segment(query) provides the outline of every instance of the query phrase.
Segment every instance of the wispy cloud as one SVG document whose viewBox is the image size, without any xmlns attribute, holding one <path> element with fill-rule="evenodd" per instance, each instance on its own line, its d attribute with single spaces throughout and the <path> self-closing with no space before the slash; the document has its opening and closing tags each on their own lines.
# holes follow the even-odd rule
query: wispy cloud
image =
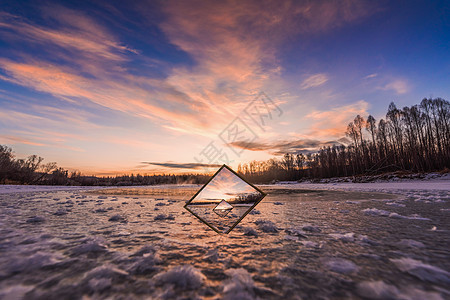
<svg viewBox="0 0 450 300">
<path fill-rule="evenodd" d="M 388 83 L 381 87 L 379 88 L 382 90 L 388 90 L 394 91 L 397 95 L 408 93 L 410 90 L 410 86 L 408 82 L 406 80 L 402 79 L 397 79 Z"/>
<path fill-rule="evenodd" d="M 370 74 L 364 77 L 364 79 L 369 79 L 377 77 L 379 75 L 377 73 L 374 73 Z"/>
<path fill-rule="evenodd" d="M 314 74 L 316 75 L 312 75 L 307 78 L 301 83 L 300 88 L 304 90 L 307 89 L 316 87 L 320 86 L 324 84 L 328 81 L 328 78 L 326 74 Z"/>
<path fill-rule="evenodd" d="M 234 147 L 252 151 L 265 151 L 269 152 L 274 155 L 282 155 L 288 153 L 309 153 L 314 152 L 323 147 L 331 146 L 336 145 L 341 145 L 342 143 L 338 141 L 323 141 L 307 139 L 300 140 L 287 141 L 269 142 L 253 142 L 249 143 L 245 141 L 238 141 L 229 144 Z"/>
<path fill-rule="evenodd" d="M 2 140 L 2 143 L 15 144 L 23 144 L 37 146 L 44 146 L 44 144 L 28 139 L 22 138 L 24 137 L 9 135 L 5 135 L 1 134 L 0 136 L 0 140 Z"/>
</svg>

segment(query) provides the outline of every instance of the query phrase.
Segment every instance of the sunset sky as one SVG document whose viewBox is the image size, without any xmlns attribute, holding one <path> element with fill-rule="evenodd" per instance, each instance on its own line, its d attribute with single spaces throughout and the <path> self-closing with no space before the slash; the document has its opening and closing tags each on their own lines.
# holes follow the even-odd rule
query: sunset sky
<svg viewBox="0 0 450 300">
<path fill-rule="evenodd" d="M 267 159 L 287 152 L 294 153 L 313 151 L 321 146 L 339 143 L 349 122 L 358 114 L 366 117 L 370 113 L 378 120 L 383 117 L 391 100 L 401 107 L 417 104 L 425 97 L 440 97 L 450 101 L 450 1 L 169 1 L 6 1 L 0 3 L 0 142 L 13 148 L 18 158 L 36 154 L 65 168 L 97 175 L 136 173 L 203 172 L 207 164 L 222 164 L 225 156 L 233 169 L 241 162 Z M 268 96 L 274 109 L 265 119 L 264 127 L 253 123 L 242 112 L 262 91 Z M 224 140 L 235 123 L 251 133 L 251 140 Z M 217 159 L 209 159 L 213 153 Z"/>
</svg>

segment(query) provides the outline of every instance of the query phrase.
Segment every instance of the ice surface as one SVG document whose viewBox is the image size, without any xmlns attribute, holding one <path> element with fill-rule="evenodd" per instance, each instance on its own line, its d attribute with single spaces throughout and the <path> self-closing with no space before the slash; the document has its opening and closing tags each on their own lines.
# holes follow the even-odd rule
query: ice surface
<svg viewBox="0 0 450 300">
<path fill-rule="evenodd" d="M 290 299 L 296 297 L 300 299 L 448 299 L 450 259 L 448 252 L 449 236 L 448 214 L 450 202 L 448 190 L 427 190 L 419 184 L 414 184 L 414 189 L 399 189 L 382 190 L 365 187 L 363 192 L 345 192 L 337 185 L 320 185 L 321 190 L 297 190 L 295 184 L 289 185 L 289 190 L 282 186 L 265 186 L 270 198 L 258 205 L 259 215 L 249 214 L 236 229 L 228 235 L 217 235 L 183 209 L 184 202 L 198 190 L 199 186 L 190 187 L 190 191 L 180 192 L 181 186 L 159 187 L 157 195 L 145 194 L 154 187 L 117 189 L 117 194 L 108 193 L 107 199 L 98 199 L 99 193 L 75 191 L 49 191 L 0 194 L 0 299 L 174 299 L 239 299 Z M 107 222 L 115 214 L 126 216 L 127 222 Z M 170 205 L 159 206 L 159 212 L 152 211 L 157 202 L 163 202 Z M 26 222 L 36 216 L 43 218 L 44 222 Z M 192 266 L 196 271 L 181 271 L 186 264 Z M 193 281 L 196 288 L 184 288 L 187 281 Z M 67 211 L 66 215 L 54 215 L 59 209 Z M 131 191 L 136 188 L 139 193 L 138 200 Z M 210 208 L 210 214 L 219 218 L 212 210 L 220 201 Z M 283 202 L 282 206 L 274 206 L 273 202 Z M 364 209 L 369 209 L 369 215 L 365 217 Z M 405 206 L 391 205 L 387 203 L 400 203 Z M 157 197 L 164 197 L 164 201 L 157 201 Z M 96 213 L 99 208 L 107 212 Z"/>
</svg>

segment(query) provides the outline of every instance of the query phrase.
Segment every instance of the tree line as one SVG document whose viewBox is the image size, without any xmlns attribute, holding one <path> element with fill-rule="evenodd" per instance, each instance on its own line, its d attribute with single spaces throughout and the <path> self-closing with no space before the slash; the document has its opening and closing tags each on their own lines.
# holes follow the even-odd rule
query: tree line
<svg viewBox="0 0 450 300">
<path fill-rule="evenodd" d="M 0 184 L 28 184 L 51 185 L 99 186 L 122 186 L 145 185 L 170 184 L 179 184 L 183 183 L 200 184 L 206 183 L 209 178 L 209 175 L 197 174 L 179 174 L 146 175 L 136 174 L 104 177 L 90 176 L 83 175 L 79 172 L 75 171 L 71 172 L 65 169 L 60 167 L 54 162 L 43 164 L 43 158 L 36 155 L 31 155 L 24 159 L 16 159 L 11 148 L 5 145 L 0 145 Z"/>
<path fill-rule="evenodd" d="M 347 176 L 372 175 L 396 171 L 414 172 L 416 173 L 442 170 L 450 167 L 450 103 L 442 98 L 430 99 L 425 98 L 417 105 L 400 109 L 392 102 L 389 106 L 385 118 L 378 121 L 370 115 L 365 118 L 358 115 L 348 125 L 345 133 L 351 142 L 347 145 L 337 145 L 325 147 L 314 153 L 286 153 L 281 160 L 275 158 L 265 161 L 253 161 L 238 166 L 238 173 L 242 174 L 249 180 L 253 182 L 269 182 L 275 180 L 298 180 L 304 178 L 323 178 Z"/>
</svg>

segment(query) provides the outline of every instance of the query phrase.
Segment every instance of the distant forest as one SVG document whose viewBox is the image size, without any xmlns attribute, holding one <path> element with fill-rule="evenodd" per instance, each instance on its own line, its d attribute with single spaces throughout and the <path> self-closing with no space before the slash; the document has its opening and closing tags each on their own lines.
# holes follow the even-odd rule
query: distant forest
<svg viewBox="0 0 450 300">
<path fill-rule="evenodd" d="M 25 159 L 16 159 L 10 147 L 2 145 L 0 145 L 0 184 L 27 184 L 50 185 L 99 186 L 121 186 L 144 185 L 171 184 L 191 183 L 192 184 L 202 184 L 207 182 L 210 176 L 201 174 L 189 174 L 175 175 L 171 174 L 165 175 L 145 175 L 135 174 L 110 177 L 100 177 L 83 175 L 79 172 L 75 171 L 71 172 L 60 167 L 54 162 L 42 164 L 43 158 L 33 154 Z"/>
<path fill-rule="evenodd" d="M 320 149 L 317 153 L 287 153 L 281 160 L 273 159 L 266 161 L 254 161 L 238 166 L 238 173 L 242 174 L 251 182 L 270 182 L 274 180 L 299 180 L 304 178 L 315 179 L 348 176 L 376 175 L 388 172 L 410 172 L 417 173 L 435 171 L 439 171 L 450 168 L 450 102 L 437 97 L 436 99 L 423 99 L 419 105 L 398 109 L 393 102 L 389 105 L 385 118 L 378 121 L 370 114 L 366 119 L 358 115 L 349 123 L 345 134 L 351 141 L 351 145 L 337 145 Z"/>
<path fill-rule="evenodd" d="M 419 105 L 398 109 L 394 103 L 390 103 L 385 119 L 381 119 L 377 122 L 370 114 L 366 119 L 358 115 L 349 123 L 345 134 L 352 142 L 348 145 L 338 145 L 323 148 L 315 153 L 287 153 L 280 159 L 275 158 L 265 161 L 254 161 L 239 165 L 237 171 L 252 183 L 266 183 L 281 180 L 317 179 L 334 177 L 375 175 L 396 171 L 417 173 L 444 170 L 450 168 L 450 102 L 437 97 L 436 99 L 423 99 Z M 200 184 L 206 183 L 210 175 L 202 174 L 164 175 L 130 175 L 107 177 L 85 176 L 78 172 L 70 172 L 52 163 L 42 164 L 43 158 L 33 154 L 25 159 L 16 159 L 11 148 L 0 144 L 0 184 L 84 185 L 119 186 L 169 184 L 189 183 Z"/>
</svg>

